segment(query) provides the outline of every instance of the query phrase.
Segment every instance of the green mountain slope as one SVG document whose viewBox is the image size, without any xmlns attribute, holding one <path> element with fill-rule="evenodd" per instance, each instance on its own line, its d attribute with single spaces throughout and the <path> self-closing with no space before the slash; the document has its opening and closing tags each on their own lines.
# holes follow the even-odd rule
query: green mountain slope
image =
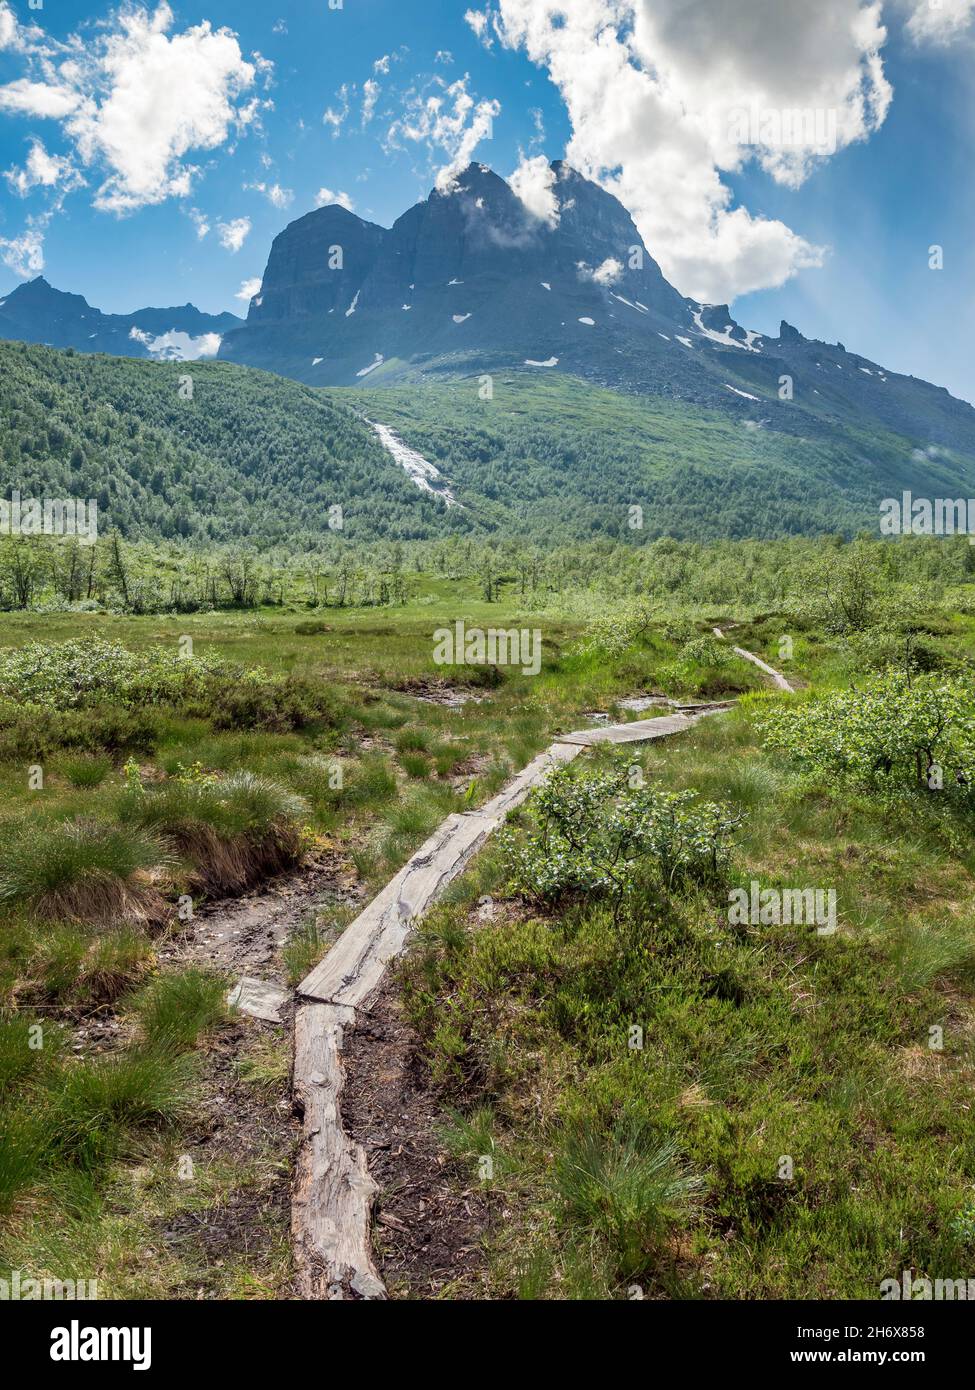
<svg viewBox="0 0 975 1390">
<path fill-rule="evenodd" d="M 98 501 L 100 532 L 113 526 L 129 537 L 187 537 L 225 541 L 245 538 L 260 544 L 304 541 L 328 532 L 329 509 L 337 504 L 343 508 L 343 533 L 352 539 L 392 536 L 407 538 L 438 534 L 444 523 L 442 502 L 421 495 L 348 404 L 283 378 L 225 363 L 152 363 L 0 342 L 0 495 L 44 498 L 79 497 Z M 180 382 L 192 381 L 192 400 L 182 398 Z"/>
<path fill-rule="evenodd" d="M 659 397 L 619 394 L 566 375 L 511 372 L 494 378 L 492 400 L 481 400 L 477 377 L 383 389 L 318 389 L 229 363 L 157 364 L 0 342 L 0 496 L 96 498 L 101 532 L 113 526 L 130 538 L 179 537 L 303 548 L 321 538 L 406 540 L 465 534 L 550 542 L 606 537 L 637 544 L 661 535 L 700 540 L 878 529 L 879 501 L 906 488 L 918 496 L 975 496 L 975 460 L 944 448 L 926 455 L 905 438 L 797 412 L 790 432 L 773 429 L 766 421 Z M 461 505 L 447 509 L 442 499 L 421 490 L 379 441 L 369 422 L 383 424 L 440 471 Z M 330 507 L 342 507 L 342 533 L 329 529 Z M 181 395 L 180 382 L 192 381 L 192 400 Z"/>
<path fill-rule="evenodd" d="M 975 458 L 944 449 L 922 457 L 912 441 L 893 433 L 836 422 L 807 410 L 794 411 L 789 433 L 774 429 L 754 410 L 744 417 L 663 398 L 616 393 L 567 376 L 511 372 L 494 378 L 493 400 L 479 399 L 479 378 L 331 395 L 352 398 L 370 418 L 386 424 L 446 475 L 459 499 L 488 524 L 535 537 L 607 535 L 633 541 L 665 535 L 690 539 L 765 537 L 832 531 L 877 530 L 880 500 L 910 488 L 917 496 L 975 496 Z M 643 507 L 642 530 L 632 530 L 630 506 Z"/>
</svg>

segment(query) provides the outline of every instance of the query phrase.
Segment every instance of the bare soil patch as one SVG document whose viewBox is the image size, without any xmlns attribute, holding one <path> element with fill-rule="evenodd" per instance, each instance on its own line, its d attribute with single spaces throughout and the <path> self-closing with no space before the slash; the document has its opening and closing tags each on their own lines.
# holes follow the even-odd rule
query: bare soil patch
<svg viewBox="0 0 975 1390">
<path fill-rule="evenodd" d="M 194 962 L 237 974 L 248 974 L 285 983 L 280 949 L 309 915 L 339 905 L 357 905 L 363 894 L 352 869 L 337 856 L 324 855 L 247 893 L 200 906 L 184 932 L 161 948 L 159 957 L 178 963 Z"/>
<path fill-rule="evenodd" d="M 288 1247 L 291 1175 L 301 1127 L 292 1113 L 288 1082 L 273 1092 L 257 1090 L 239 1077 L 236 1060 L 255 1042 L 260 1031 L 283 1037 L 286 1029 L 244 1018 L 221 1030 L 208 1046 L 203 1065 L 202 1093 L 195 1126 L 187 1134 L 185 1152 L 195 1165 L 234 1168 L 240 1175 L 223 1199 L 198 1210 L 188 1205 L 160 1227 L 158 1237 L 172 1252 L 182 1254 L 196 1274 L 176 1295 L 188 1299 L 226 1298 L 226 1266 L 247 1271 L 248 1289 L 242 1296 L 294 1298 Z"/>
<path fill-rule="evenodd" d="M 380 1188 L 374 1215 L 373 1232 L 377 1267 L 392 1297 L 427 1300 L 432 1298 L 477 1299 L 485 1296 L 487 1261 L 483 1242 L 490 1229 L 491 1205 L 488 1196 L 451 1160 L 437 1134 L 444 1117 L 440 1098 L 432 1086 L 418 1050 L 418 1040 L 403 1012 L 397 971 L 387 977 L 368 1014 L 363 1014 L 359 1027 L 346 1037 L 344 1056 L 346 1079 L 341 1099 L 345 1131 L 365 1149 L 369 1169 Z"/>
</svg>

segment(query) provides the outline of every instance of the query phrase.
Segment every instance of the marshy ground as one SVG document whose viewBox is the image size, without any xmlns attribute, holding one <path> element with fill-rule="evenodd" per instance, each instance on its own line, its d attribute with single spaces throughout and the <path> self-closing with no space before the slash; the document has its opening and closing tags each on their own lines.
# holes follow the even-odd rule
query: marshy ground
<svg viewBox="0 0 975 1390">
<path fill-rule="evenodd" d="M 382 609 L 329 609 L 321 616 L 269 609 L 163 617 L 12 613 L 0 617 L 0 791 L 3 795 L 0 954 L 0 1262 L 41 1275 L 98 1279 L 103 1298 L 286 1298 L 294 1295 L 288 1237 L 289 1188 L 298 1127 L 291 1112 L 289 1015 L 270 1023 L 229 1010 L 226 991 L 244 974 L 291 988 L 447 814 L 479 805 L 561 732 L 590 721 L 647 717 L 625 703 L 656 695 L 689 701 L 738 699 L 738 707 L 665 744 L 627 749 L 626 763 L 659 798 L 690 791 L 738 820 L 719 874 L 659 873 L 656 849 L 641 850 L 626 898 L 568 881 L 541 888 L 527 855 L 541 824 L 530 806 L 514 817 L 511 845 L 491 844 L 427 920 L 348 1046 L 344 1116 L 378 1180 L 376 1259 L 393 1296 L 534 1298 L 690 1297 L 868 1297 L 902 1269 L 958 1277 L 975 1254 L 975 1166 L 970 1125 L 975 1029 L 972 813 L 957 778 L 942 797 L 896 766 L 864 779 L 853 755 L 841 772 L 818 759 L 815 728 L 765 732 L 769 715 L 791 697 L 768 692 L 762 673 L 717 645 L 710 628 L 730 615 L 701 607 L 600 644 L 571 605 L 540 612 L 436 581 L 421 600 Z M 733 641 L 778 666 L 785 634 L 801 710 L 890 669 L 856 644 L 786 613 L 737 614 Z M 462 612 L 469 625 L 541 627 L 544 657 L 540 676 L 433 665 L 431 632 Z M 748 883 L 834 888 L 840 927 L 832 938 L 804 925 L 728 925 L 728 887 Z M 923 638 L 935 682 L 970 682 L 971 618 L 939 608 Z M 39 642 L 17 697 L 3 685 L 3 660 Z M 78 661 L 98 671 L 83 687 L 56 652 L 80 641 Z M 613 771 L 612 755 L 594 750 L 579 761 L 581 779 Z M 186 635 L 195 658 L 177 664 Z"/>
</svg>

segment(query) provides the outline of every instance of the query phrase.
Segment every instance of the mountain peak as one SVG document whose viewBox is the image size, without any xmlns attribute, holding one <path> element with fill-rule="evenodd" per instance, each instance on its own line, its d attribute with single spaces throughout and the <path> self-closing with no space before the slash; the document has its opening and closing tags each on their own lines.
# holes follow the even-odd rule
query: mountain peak
<svg viewBox="0 0 975 1390">
<path fill-rule="evenodd" d="M 241 325 L 242 321 L 232 314 L 207 315 L 190 303 L 170 308 L 142 308 L 131 314 L 107 314 L 91 306 L 83 296 L 57 289 L 41 276 L 22 283 L 0 302 L 0 336 L 86 352 L 107 352 L 118 356 L 182 358 L 214 355 L 224 332 Z"/>
</svg>

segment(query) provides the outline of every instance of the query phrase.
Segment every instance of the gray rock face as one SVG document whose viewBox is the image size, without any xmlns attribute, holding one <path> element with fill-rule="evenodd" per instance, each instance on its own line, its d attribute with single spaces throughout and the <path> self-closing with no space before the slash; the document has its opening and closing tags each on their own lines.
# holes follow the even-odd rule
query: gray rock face
<svg viewBox="0 0 975 1390">
<path fill-rule="evenodd" d="M 292 223 L 274 239 L 261 290 L 251 302 L 247 318 L 248 325 L 260 325 L 312 317 L 346 310 L 376 263 L 388 234 L 384 229 L 361 219 L 339 206 L 328 206 L 310 213 Z"/>
<path fill-rule="evenodd" d="M 666 280 L 620 201 L 559 160 L 552 165 L 554 208 L 546 218 L 531 214 L 506 181 L 481 164 L 471 164 L 448 191 L 434 191 L 385 230 L 336 207 L 324 207 L 294 222 L 274 240 L 261 292 L 253 299 L 246 325 L 224 336 L 220 357 L 278 372 L 314 385 L 386 385 L 418 375 L 557 370 L 628 392 L 649 393 L 721 410 L 757 430 L 772 428 L 805 438 L 829 435 L 837 425 L 896 430 L 921 444 L 955 447 L 975 456 L 975 410 L 931 385 L 889 371 L 837 345 L 812 341 L 783 321 L 778 339 L 749 331 L 735 321 L 728 306 L 700 304 L 682 296 Z M 792 397 L 779 395 L 786 377 Z"/>
</svg>

